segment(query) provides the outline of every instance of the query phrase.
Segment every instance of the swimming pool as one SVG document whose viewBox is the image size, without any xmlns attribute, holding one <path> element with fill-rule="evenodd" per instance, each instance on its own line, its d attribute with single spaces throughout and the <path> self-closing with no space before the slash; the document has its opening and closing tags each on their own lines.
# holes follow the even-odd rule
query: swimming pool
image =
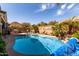
<svg viewBox="0 0 79 59">
<path fill-rule="evenodd" d="M 49 55 L 53 52 L 55 51 L 63 45 L 65 44 L 60 40 L 57 39 L 57 38 L 44 35 L 34 35 L 28 34 L 30 35 L 24 35 L 20 36 L 22 35 L 18 36 L 15 36 L 15 42 L 13 46 L 13 50 L 19 53 L 26 55 Z"/>
</svg>

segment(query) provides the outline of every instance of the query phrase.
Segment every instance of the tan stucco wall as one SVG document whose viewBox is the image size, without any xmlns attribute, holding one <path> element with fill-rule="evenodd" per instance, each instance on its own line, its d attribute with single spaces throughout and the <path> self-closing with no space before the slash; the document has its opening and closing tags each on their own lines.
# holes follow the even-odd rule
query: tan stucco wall
<svg viewBox="0 0 79 59">
<path fill-rule="evenodd" d="M 52 32 L 52 26 L 40 26 L 38 27 L 39 29 L 39 33 L 47 34 L 51 34 Z"/>
</svg>

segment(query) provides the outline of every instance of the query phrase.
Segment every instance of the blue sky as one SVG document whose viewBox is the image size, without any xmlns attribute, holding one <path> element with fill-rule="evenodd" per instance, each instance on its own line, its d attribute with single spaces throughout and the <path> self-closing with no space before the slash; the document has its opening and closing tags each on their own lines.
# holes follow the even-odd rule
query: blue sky
<svg viewBox="0 0 79 59">
<path fill-rule="evenodd" d="M 7 11 L 8 22 L 10 23 L 16 21 L 21 22 L 19 23 L 24 22 L 28 22 L 32 24 L 36 24 L 42 21 L 44 22 L 55 21 L 53 20 L 60 21 L 66 18 L 68 18 L 74 16 L 79 16 L 79 4 L 69 3 L 71 4 L 62 3 L 58 4 L 60 3 L 51 3 L 53 4 L 48 3 L 44 4 L 46 3 L 42 4 L 44 3 L 28 3 L 30 4 L 26 3 L 25 4 L 21 3 L 16 3 L 18 4 L 12 3 L 14 4 L 11 3 L 7 4 L 9 3 L 5 4 L 0 4 L 2 8 L 2 10 Z"/>
</svg>

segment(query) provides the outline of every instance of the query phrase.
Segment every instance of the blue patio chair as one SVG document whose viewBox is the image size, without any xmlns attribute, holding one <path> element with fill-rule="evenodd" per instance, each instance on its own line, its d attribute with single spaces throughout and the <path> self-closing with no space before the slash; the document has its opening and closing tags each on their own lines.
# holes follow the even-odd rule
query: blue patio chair
<svg viewBox="0 0 79 59">
<path fill-rule="evenodd" d="M 73 38 L 75 37 L 71 38 L 70 39 L 68 42 L 58 49 L 53 53 L 52 52 L 51 56 L 55 55 L 53 56 L 69 56 L 74 53 L 75 53 L 76 50 L 77 38 Z"/>
<path fill-rule="evenodd" d="M 79 42 L 76 46 L 76 50 L 78 50 L 79 52 Z"/>
<path fill-rule="evenodd" d="M 68 47 L 64 45 L 58 49 L 53 53 L 52 52 L 51 56 L 55 55 L 53 56 L 62 56 L 67 55 L 65 49 Z"/>
<path fill-rule="evenodd" d="M 71 54 L 71 56 L 79 56 L 79 53 L 78 49 L 75 53 Z"/>
<path fill-rule="evenodd" d="M 71 54 L 72 53 L 74 52 L 67 46 L 69 45 L 64 44 L 63 46 L 58 49 L 53 53 L 52 52 L 51 56 L 55 55 L 53 56 L 67 56 Z"/>
<path fill-rule="evenodd" d="M 76 51 L 77 39 L 78 38 L 73 37 L 71 38 L 70 39 L 70 40 L 66 43 L 70 49 L 74 52 Z"/>
<path fill-rule="evenodd" d="M 72 55 L 73 56 L 79 56 L 79 43 L 77 43 L 76 48 L 75 54 L 74 52 Z"/>
</svg>

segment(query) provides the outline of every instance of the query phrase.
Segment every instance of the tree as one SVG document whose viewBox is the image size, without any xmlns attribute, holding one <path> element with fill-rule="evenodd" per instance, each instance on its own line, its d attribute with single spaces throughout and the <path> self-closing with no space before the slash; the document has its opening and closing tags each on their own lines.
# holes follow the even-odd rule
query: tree
<svg viewBox="0 0 79 59">
<path fill-rule="evenodd" d="M 30 32 L 32 27 L 30 23 L 22 23 L 23 29 L 25 32 Z"/>
<path fill-rule="evenodd" d="M 51 21 L 47 24 L 50 25 L 54 25 L 58 22 L 54 21 Z"/>
<path fill-rule="evenodd" d="M 12 22 L 9 26 L 10 31 L 11 31 L 15 29 L 18 29 L 16 30 L 21 31 L 23 27 L 22 26 L 20 23 L 16 22 Z"/>
<path fill-rule="evenodd" d="M 66 25 L 63 23 L 56 23 L 53 27 L 52 25 L 53 32 L 52 30 L 53 34 L 54 35 L 60 37 L 62 39 L 64 39 L 65 35 L 67 31 L 68 30 L 67 25 Z"/>
<path fill-rule="evenodd" d="M 75 32 L 73 35 L 72 33 L 72 37 L 77 37 L 75 38 L 79 39 L 79 31 Z"/>
<path fill-rule="evenodd" d="M 39 26 L 43 26 L 47 25 L 47 23 L 43 22 L 38 23 L 40 24 L 36 24 Z"/>
<path fill-rule="evenodd" d="M 77 21 L 73 21 L 73 29 L 72 27 L 73 33 L 74 33 L 79 30 L 79 22 Z"/>
<path fill-rule="evenodd" d="M 35 33 L 39 33 L 39 30 L 37 25 L 33 24 L 32 27 Z"/>
<path fill-rule="evenodd" d="M 63 22 L 62 23 L 62 24 L 67 25 L 68 29 L 67 33 L 70 34 L 72 34 L 78 30 L 79 30 L 79 22 L 74 20 L 74 21 L 72 20 L 76 17 L 75 16 Z"/>
<path fill-rule="evenodd" d="M 57 23 L 58 24 L 54 24 L 56 25 L 52 27 L 53 31 L 53 35 L 59 36 L 58 35 L 60 34 L 61 30 L 61 25 Z"/>
<path fill-rule="evenodd" d="M 69 30 L 69 25 L 67 23 L 63 22 L 59 24 L 61 25 L 61 31 L 66 34 L 67 34 L 67 33 Z"/>
</svg>

